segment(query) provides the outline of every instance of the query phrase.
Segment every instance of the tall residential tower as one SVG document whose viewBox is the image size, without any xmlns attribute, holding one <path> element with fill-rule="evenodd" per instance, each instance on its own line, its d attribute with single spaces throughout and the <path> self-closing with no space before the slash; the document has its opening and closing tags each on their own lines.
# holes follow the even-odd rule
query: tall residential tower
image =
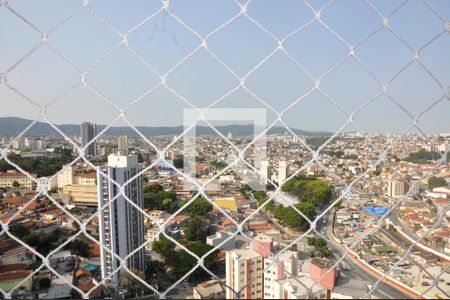
<svg viewBox="0 0 450 300">
<path fill-rule="evenodd" d="M 97 133 L 96 130 L 96 124 L 91 123 L 87 122 L 83 122 L 81 125 L 81 146 L 83 147 L 93 140 Z M 95 156 L 96 154 L 96 144 L 94 140 L 85 150 L 85 155 L 89 157 L 90 156 Z"/>
<path fill-rule="evenodd" d="M 100 243 L 105 246 L 112 252 L 118 255 L 122 259 L 144 244 L 144 221 L 142 213 L 134 206 L 122 195 L 118 196 L 120 189 L 110 180 L 99 172 L 98 176 L 99 220 L 99 227 Z M 120 185 L 122 185 L 143 170 L 143 165 L 138 163 L 138 157 L 135 155 L 115 155 L 113 154 L 108 157 L 108 166 L 100 167 L 103 172 Z M 143 194 L 143 178 L 140 174 L 125 187 L 124 192 L 128 199 L 138 207 L 143 209 L 144 205 Z M 110 275 L 120 267 L 120 261 L 102 247 L 101 250 L 101 261 L 102 277 L 105 278 Z M 129 269 L 145 270 L 145 251 L 143 246 L 140 250 L 127 259 L 126 264 Z M 118 280 L 121 272 L 117 272 L 107 281 L 111 286 L 118 287 Z"/>
<path fill-rule="evenodd" d="M 122 155 L 127 155 L 128 153 L 128 137 L 126 136 L 119 136 L 118 139 L 118 153 Z"/>
</svg>

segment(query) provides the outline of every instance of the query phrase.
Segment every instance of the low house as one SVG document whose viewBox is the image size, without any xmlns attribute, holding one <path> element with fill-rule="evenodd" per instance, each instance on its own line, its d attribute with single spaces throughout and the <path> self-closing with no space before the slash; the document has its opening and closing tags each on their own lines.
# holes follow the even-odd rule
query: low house
<svg viewBox="0 0 450 300">
<path fill-rule="evenodd" d="M 22 290 L 31 291 L 32 287 L 32 276 L 31 278 L 32 270 L 21 270 L 19 271 L 13 271 L 4 273 L 0 273 L 0 289 L 5 292 L 9 292 L 14 289 L 17 290 Z M 26 277 L 31 276 L 28 278 Z"/>
<path fill-rule="evenodd" d="M 223 285 L 224 284 L 217 280 L 210 280 L 205 282 L 201 283 L 193 288 L 193 298 L 196 299 L 224 299 L 225 297 L 225 290 Z"/>
<path fill-rule="evenodd" d="M 23 246 L 19 245 L 15 245 L 17 246 L 12 247 L 1 253 L 0 254 L 0 262 L 2 265 L 15 264 L 25 264 L 27 265 L 32 263 L 35 262 L 36 258 L 35 254 Z"/>
</svg>

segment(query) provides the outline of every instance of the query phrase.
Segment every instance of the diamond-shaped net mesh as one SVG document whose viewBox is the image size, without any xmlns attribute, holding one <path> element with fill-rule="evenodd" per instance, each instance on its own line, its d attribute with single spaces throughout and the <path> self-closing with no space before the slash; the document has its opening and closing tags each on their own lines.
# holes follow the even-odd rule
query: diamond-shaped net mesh
<svg viewBox="0 0 450 300">
<path fill-rule="evenodd" d="M 376 19 L 375 26 L 356 40 L 340 34 L 339 24 L 323 16 L 332 9 L 351 10 L 344 1 L 297 1 L 309 15 L 305 21 L 279 36 L 266 27 L 264 18 L 256 17 L 260 1 L 231 1 L 235 10 L 213 28 L 201 34 L 182 17 L 182 11 L 173 9 L 171 1 L 148 1 L 159 6 L 139 20 L 132 20 L 130 29 L 122 30 L 95 8 L 95 1 L 86 0 L 70 4 L 74 10 L 66 12 L 47 31 L 34 24 L 32 14 L 23 12 L 14 1 L 1 0 L 0 5 L 1 42 L 7 44 L 8 23 L 2 24 L 2 17 L 14 26 L 26 26 L 35 40 L 17 60 L 1 62 L 0 87 L 39 111 L 39 117 L 27 126 L 2 150 L 0 158 L 30 179 L 37 194 L 1 221 L 3 240 L 14 240 L 42 262 L 10 286 L 2 282 L 2 295 L 7 298 L 25 294 L 23 286 L 32 281 L 34 295 L 42 291 L 42 272 L 50 271 L 54 281 L 71 286 L 74 297 L 91 298 L 100 295 L 121 296 L 151 294 L 159 298 L 187 296 L 186 291 L 192 292 L 194 279 L 201 270 L 220 282 L 230 296 L 236 298 L 256 297 L 251 291 L 261 292 L 259 297 L 268 298 L 261 290 L 271 271 L 286 262 L 291 249 L 313 237 L 322 238 L 334 257 L 316 281 L 310 281 L 286 269 L 285 274 L 300 294 L 303 286 L 303 296 L 324 297 L 322 284 L 338 268 L 352 280 L 358 278 L 370 284 L 361 298 L 380 297 L 449 297 L 449 256 L 428 238 L 439 232 L 446 232 L 442 239 L 448 239 L 448 204 L 427 215 L 427 226 L 419 234 L 403 233 L 404 227 L 414 223 L 413 218 L 403 224 L 409 199 L 418 198 L 416 191 L 421 181 L 448 169 L 448 147 L 441 153 L 441 157 L 412 182 L 399 180 L 408 191 L 390 203 L 387 210 L 365 223 L 366 228 L 345 231 L 354 225 L 341 226 L 334 222 L 344 206 L 349 207 L 358 201 L 355 197 L 375 190 L 387 183 L 380 181 L 377 188 L 369 179 L 371 174 L 385 167 L 392 175 L 405 178 L 401 165 L 390 158 L 411 141 L 411 133 L 417 134 L 412 143 L 433 143 L 418 124 L 429 111 L 449 104 L 449 84 L 429 68 L 422 58 L 423 52 L 450 34 L 449 18 L 431 1 L 398 1 L 387 13 L 378 9 L 376 1 L 359 1 Z M 245 244 L 259 244 L 248 231 L 262 214 L 271 216 L 271 222 L 283 230 L 283 226 L 277 223 L 276 213 L 268 209 L 278 197 L 286 197 L 281 186 L 305 172 L 324 174 L 335 189 L 335 197 L 313 219 L 291 202 L 286 205 L 291 211 L 302 216 L 306 230 L 291 235 L 291 239 L 277 239 L 277 251 L 269 254 L 255 271 L 260 277 L 250 276 L 241 284 L 231 284 L 228 270 L 218 271 L 220 262 L 208 263 L 208 257 L 231 241 L 240 240 Z M 199 113 L 198 121 L 208 125 L 217 142 L 235 154 L 235 160 L 203 182 L 175 167 L 166 159 L 196 124 L 192 124 L 163 146 L 134 125 L 128 113 L 148 98 L 161 91 Z M 50 191 L 51 183 L 64 173 L 65 169 L 37 177 L 10 157 L 10 148 L 28 134 L 40 122 L 45 122 L 76 151 L 77 156 L 64 164 L 71 166 L 82 164 L 105 181 L 108 188 L 117 192 L 99 209 L 94 205 L 83 211 L 78 211 L 56 199 Z M 230 172 L 235 165 L 242 164 L 255 172 L 262 172 L 247 157 L 260 138 L 277 126 L 283 127 L 295 147 L 301 150 L 303 163 L 281 183 L 267 179 L 271 191 L 260 205 L 244 214 L 239 215 L 215 202 L 207 188 L 213 181 Z M 119 122 L 131 129 L 154 158 L 151 164 L 126 177 L 122 184 L 87 153 L 92 144 L 100 140 Z M 359 133 L 365 133 L 358 123 L 359 113 L 370 111 L 374 103 L 384 100 L 395 113 L 391 116 L 404 121 L 403 133 L 385 143 L 371 137 L 354 139 L 354 153 L 359 159 L 358 172 L 343 173 L 331 165 L 335 157 L 330 152 L 343 133 L 350 128 Z M 48 112 L 81 86 L 90 92 L 114 118 L 92 140 L 83 146 L 49 118 Z M 181 179 L 195 188 L 195 195 L 175 209 L 163 220 L 131 199 L 132 191 L 145 173 L 162 163 Z M 237 145 L 235 140 L 215 127 L 207 117 L 208 110 L 226 103 L 228 98 L 239 91 L 275 116 L 262 133 Z M 201 255 L 168 231 L 200 197 L 204 199 L 235 229 L 228 237 Z M 145 242 L 129 251 L 126 257 L 120 257 L 108 245 L 95 238 L 95 228 L 101 213 L 123 200 L 127 210 L 142 214 L 135 221 L 154 224 Z M 40 51 L 50 55 L 75 75 L 73 82 L 58 94 L 41 101 L 15 80 L 14 71 Z M 116 55 L 130 57 L 154 79 L 129 102 L 118 104 L 114 96 L 95 84 L 96 70 L 109 61 L 115 60 Z M 186 94 L 169 80 L 184 68 L 202 69 L 202 64 L 196 64 L 196 57 L 202 51 L 234 81 L 231 87 L 205 104 Z M 104 37 L 112 45 L 102 50 L 95 49 L 98 53 L 93 61 L 82 68 L 71 59 L 73 49 L 55 46 L 58 32 L 82 15 L 89 16 L 90 22 L 104 24 Z M 255 88 L 252 81 L 267 64 L 281 57 L 285 65 L 301 73 L 309 87 L 280 109 L 276 101 L 270 101 L 263 88 Z M 150 278 L 130 267 L 127 262 L 138 254 L 153 251 L 149 246 L 154 241 L 164 239 L 173 244 L 177 251 L 185 253 L 182 262 L 195 259 L 195 266 L 173 278 L 158 280 L 161 270 Z M 330 107 L 344 122 L 314 146 L 288 124 L 289 116 L 313 94 L 322 98 L 319 111 Z M 249 70 L 243 73 L 240 67 L 227 62 L 223 53 L 234 49 L 217 49 L 213 40 L 238 22 L 244 22 L 252 28 L 255 39 L 262 39 L 270 45 L 266 54 L 253 57 Z M 68 276 L 54 260 L 57 255 L 69 248 L 83 258 L 76 245 L 84 242 L 97 246 L 102 255 L 113 257 L 120 265 L 94 280 L 84 282 L 79 260 L 75 262 L 74 273 Z M 43 246 L 13 230 L 15 223 L 34 209 L 35 202 L 38 207 L 49 206 L 58 212 L 48 213 L 49 224 L 63 214 L 66 218 L 57 224 L 71 224 L 71 230 L 59 229 L 71 236 L 58 241 L 47 240 Z M 329 77 L 346 78 L 339 71 L 350 64 L 364 76 L 368 76 L 375 86 L 374 92 L 351 110 L 323 86 Z M 308 30 L 318 30 L 340 45 L 335 50 L 343 54 L 337 59 L 322 57 L 333 62 L 317 74 L 310 69 L 313 63 L 323 64 L 313 59 L 304 59 L 288 47 L 290 42 Z M 434 99 L 414 111 L 390 89 L 414 65 L 427 80 L 438 88 Z M 396 15 L 420 2 L 421 9 L 431 15 L 441 30 L 423 38 L 421 45 L 413 45 L 395 29 Z M 169 66 L 161 67 L 133 46 L 133 35 L 150 28 L 147 40 L 153 42 L 155 32 L 164 32 L 182 54 Z M 383 45 L 394 51 L 405 51 L 409 58 L 402 62 L 380 60 L 381 64 L 393 64 L 388 78 L 379 75 L 377 66 L 370 67 L 359 51 L 381 32 L 387 34 L 391 42 Z M 168 19 L 191 35 L 194 42 L 181 41 L 165 27 Z M 126 292 L 112 288 L 109 283 L 115 277 L 128 288 Z M 365 243 L 376 244 L 377 255 L 363 252 Z M 131 81 L 144 80 L 141 73 L 123 75 L 131 77 Z M 448 67 L 448 54 L 441 57 L 443 68 Z M 277 8 L 290 9 L 287 2 L 279 1 Z M 122 68 L 110 67 L 112 73 L 122 73 Z M 202 11 L 203 7 L 197 3 L 195 10 Z M 324 42 L 323 47 L 335 47 L 330 43 Z M 268 149 L 277 143 L 269 140 Z M 318 122 L 328 122 L 317 115 Z M 371 148 L 372 153 L 361 153 Z M 324 231 L 322 223 L 329 224 Z"/>
</svg>

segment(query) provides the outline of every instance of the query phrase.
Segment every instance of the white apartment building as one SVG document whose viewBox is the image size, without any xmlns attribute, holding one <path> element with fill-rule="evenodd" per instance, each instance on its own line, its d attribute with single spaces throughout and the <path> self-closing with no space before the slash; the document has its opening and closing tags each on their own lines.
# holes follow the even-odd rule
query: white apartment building
<svg viewBox="0 0 450 300">
<path fill-rule="evenodd" d="M 266 185 L 267 184 L 267 180 L 271 178 L 271 172 L 270 168 L 269 163 L 268 161 L 261 161 L 260 168 L 260 172 L 261 180 L 262 184 Z"/>
<path fill-rule="evenodd" d="M 286 161 L 280 161 L 278 167 L 278 184 L 282 184 L 286 179 L 288 176 L 287 164 Z"/>
<path fill-rule="evenodd" d="M 119 188 L 110 180 L 97 171 L 98 176 L 99 222 L 100 243 L 105 246 L 113 253 L 123 259 L 132 252 L 144 244 L 144 219 L 142 213 L 121 195 L 119 197 Z M 129 155 L 125 156 L 112 154 L 108 158 L 108 162 L 107 166 L 101 167 L 102 171 L 120 185 L 122 185 L 143 170 L 143 165 L 138 163 L 138 157 L 135 155 Z M 137 177 L 125 187 L 124 192 L 128 199 L 142 209 L 144 205 L 143 200 L 143 175 Z M 102 277 L 105 278 L 120 267 L 120 261 L 108 251 L 101 247 L 101 261 Z M 128 259 L 126 263 L 129 269 L 145 270 L 145 250 L 143 247 Z M 107 284 L 113 287 L 118 288 L 119 271 L 107 280 Z"/>
<path fill-rule="evenodd" d="M 294 251 L 286 251 L 279 256 L 277 262 L 274 262 L 274 260 L 271 256 L 264 259 L 264 299 L 280 299 L 280 295 L 277 291 L 276 286 L 277 281 L 285 279 L 286 277 L 290 277 L 297 276 L 299 267 L 298 264 L 298 252 Z"/>
<path fill-rule="evenodd" d="M 239 298 L 246 299 L 263 299 L 263 257 L 255 251 L 251 249 L 238 249 L 226 252 L 226 284 L 235 291 L 241 293 Z M 238 298 L 231 289 L 226 289 L 226 299 L 234 299 Z"/>
<path fill-rule="evenodd" d="M 327 289 L 323 287 L 314 280 L 309 277 L 305 276 L 298 276 L 277 280 L 274 283 L 274 289 L 275 297 L 272 299 L 327 299 Z"/>
</svg>

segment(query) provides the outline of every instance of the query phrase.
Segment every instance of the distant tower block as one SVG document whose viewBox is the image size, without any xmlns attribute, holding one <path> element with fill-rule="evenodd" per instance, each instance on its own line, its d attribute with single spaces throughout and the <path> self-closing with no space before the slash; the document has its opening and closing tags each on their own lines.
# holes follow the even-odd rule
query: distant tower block
<svg viewBox="0 0 450 300">
<path fill-rule="evenodd" d="M 228 137 L 226 138 L 230 140 L 234 137 L 233 136 L 231 132 L 229 132 L 226 137 Z"/>
<path fill-rule="evenodd" d="M 278 171 L 278 184 L 280 185 L 285 181 L 288 176 L 287 164 L 286 161 L 281 161 L 279 162 Z"/>
<path fill-rule="evenodd" d="M 270 178 L 271 175 L 269 163 L 268 161 L 261 161 L 260 173 L 261 177 L 261 183 L 265 185 L 267 184 L 267 179 Z"/>
<path fill-rule="evenodd" d="M 127 155 L 128 153 L 128 137 L 126 136 L 119 136 L 118 139 L 118 153 L 121 155 Z"/>
<path fill-rule="evenodd" d="M 299 136 L 298 136 L 300 143 L 305 144 L 306 144 L 307 138 L 306 140 L 306 136 L 301 135 Z"/>
<path fill-rule="evenodd" d="M 96 124 L 91 123 L 87 122 L 83 122 L 81 125 L 81 146 L 83 147 L 87 145 L 88 143 L 92 141 L 97 134 L 96 128 Z M 94 140 L 85 150 L 85 155 L 89 157 L 97 155 L 96 154 L 96 143 Z"/>
</svg>

